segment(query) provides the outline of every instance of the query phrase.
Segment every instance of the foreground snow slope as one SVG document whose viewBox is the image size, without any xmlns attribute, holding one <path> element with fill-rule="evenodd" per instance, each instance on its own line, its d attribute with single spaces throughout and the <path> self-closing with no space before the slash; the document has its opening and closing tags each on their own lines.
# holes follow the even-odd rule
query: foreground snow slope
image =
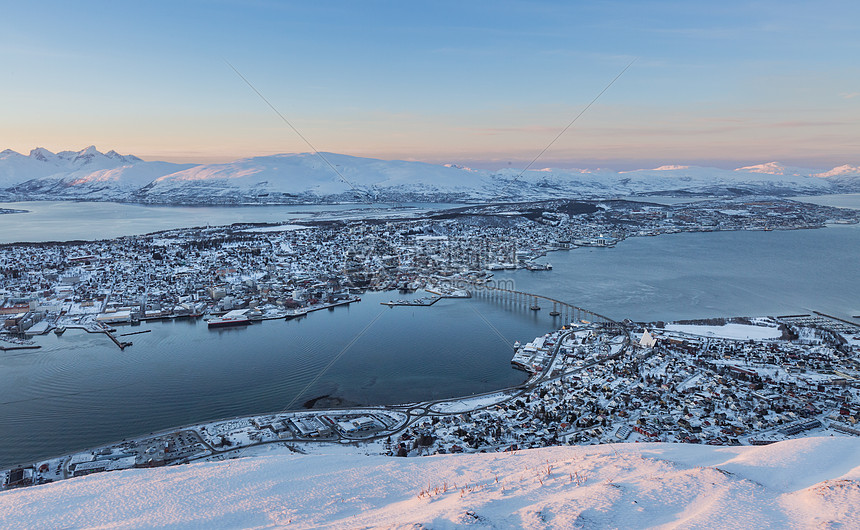
<svg viewBox="0 0 860 530">
<path fill-rule="evenodd" d="M 221 462 L 108 473 L 0 494 L 0 527 L 24 524 L 32 528 L 81 527 L 197 527 L 201 528 L 270 527 L 379 527 L 421 525 L 433 528 L 474 527 L 570 528 L 575 527 L 703 527 L 718 528 L 856 526 L 860 516 L 860 442 L 855 438 L 819 438 L 793 440 L 762 447 L 718 447 L 672 444 L 620 444 L 608 446 L 558 447 L 507 453 L 451 455 L 405 459 L 351 455 L 293 455 L 276 450 L 259 456 Z"/>
</svg>

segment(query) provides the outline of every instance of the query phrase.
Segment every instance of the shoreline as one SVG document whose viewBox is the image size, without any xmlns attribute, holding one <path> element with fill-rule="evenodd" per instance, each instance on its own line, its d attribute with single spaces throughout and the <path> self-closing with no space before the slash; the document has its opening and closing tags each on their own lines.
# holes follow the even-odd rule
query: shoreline
<svg viewBox="0 0 860 530">
<path fill-rule="evenodd" d="M 304 402 L 300 409 L 251 415 L 243 415 L 227 418 L 178 426 L 151 432 L 147 434 L 67 452 L 61 455 L 37 459 L 35 465 L 44 461 L 63 462 L 64 475 L 61 479 L 74 478 L 66 475 L 69 471 L 68 466 L 74 456 L 90 451 L 94 455 L 112 447 L 131 444 L 143 444 L 146 440 L 159 439 L 185 432 L 201 432 L 218 425 L 246 422 L 252 425 L 257 418 L 272 416 L 291 417 L 314 415 L 336 416 L 341 415 L 391 414 L 404 416 L 403 420 L 381 434 L 370 436 L 349 437 L 348 433 L 338 439 L 321 439 L 316 441 L 323 443 L 349 444 L 373 441 L 396 434 L 415 421 L 412 416 L 430 414 L 436 416 L 457 415 L 498 405 L 515 399 L 541 383 L 562 377 L 564 373 L 553 377 L 551 372 L 530 374 L 523 383 L 508 387 L 470 395 L 391 405 L 350 406 L 346 408 L 306 408 L 306 404 L 323 399 L 342 399 L 325 395 Z M 184 461 L 175 461 L 163 465 L 179 465 L 198 460 L 215 458 L 233 452 L 271 444 L 312 443 L 314 438 L 302 438 L 265 440 L 255 444 L 219 451 L 209 444 L 205 444 L 213 453 Z M 21 463 L 0 471 L 0 475 L 29 464 Z M 622 324 L 614 323 L 626 336 L 625 344 L 629 344 L 630 338 Z M 561 345 L 560 341 L 553 355 L 553 360 L 558 355 Z M 620 356 L 626 350 L 622 348 L 614 357 Z M 447 403 L 449 411 L 439 410 L 439 406 L 445 408 Z"/>
<path fill-rule="evenodd" d="M 619 238 L 613 242 L 622 241 L 628 237 L 632 237 L 650 235 L 662 235 L 665 233 L 692 232 L 718 231 L 716 230 L 708 229 L 701 229 L 701 227 L 696 227 L 696 229 L 680 230 L 676 232 L 672 231 L 661 232 L 660 234 L 653 234 L 631 233 Z M 384 407 L 378 408 L 370 407 L 366 408 L 359 407 L 353 410 L 390 410 Z M 432 405 L 428 405 L 428 402 L 417 402 L 417 408 L 423 406 L 427 407 Z M 558 250 L 564 250 L 560 248 L 546 248 L 546 252 Z M 720 231 L 728 232 L 737 231 L 729 229 L 717 229 Z M 394 409 L 401 408 L 405 405 L 393 405 Z M 178 429 L 175 427 L 171 427 L 169 431 L 163 431 L 168 432 Z M 754 230 L 768 230 L 765 228 L 754 228 Z M 325 409 L 328 411 L 336 411 L 342 409 Z M 453 400 L 455 401 L 458 399 L 450 398 L 452 399 L 444 400 L 449 402 Z M 810 226 L 804 226 L 796 228 L 807 228 Z M 610 246 L 608 245 L 596 245 L 599 246 Z M 180 431 L 185 428 L 179 427 Z M 247 419 L 247 417 L 243 416 L 241 418 Z M 372 220 L 368 222 L 373 222 Z"/>
<path fill-rule="evenodd" d="M 5 471 L 25 469 L 56 470 L 57 481 L 96 472 L 238 458 L 268 446 L 281 446 L 295 453 L 305 454 L 338 447 L 355 454 L 362 452 L 398 456 L 426 455 L 422 448 L 441 436 L 438 427 L 427 429 L 430 419 L 434 425 L 468 425 L 469 420 L 528 407 L 524 404 L 534 400 L 533 411 L 552 403 L 552 392 L 599 369 L 606 373 L 614 372 L 616 363 L 648 364 L 655 355 L 659 358 L 669 353 L 698 359 L 716 343 L 769 354 L 774 351 L 802 348 L 794 329 L 828 329 L 828 322 L 843 331 L 821 335 L 826 344 L 839 345 L 838 337 L 860 333 L 860 326 L 813 311 L 813 315 L 789 315 L 781 317 L 743 317 L 681 323 L 652 328 L 653 336 L 642 323 L 620 324 L 614 321 L 565 327 L 542 336 L 522 348 L 544 347 L 546 360 L 523 384 L 477 394 L 394 405 L 360 406 L 339 402 L 335 408 L 314 408 L 320 400 L 341 398 L 322 395 L 304 402 L 302 409 L 241 416 L 178 426 L 16 466 Z M 819 409 L 811 416 L 748 431 L 734 431 L 738 439 L 716 445 L 764 445 L 808 434 L 837 433 L 841 436 L 860 436 L 860 431 L 843 420 L 838 410 Z M 653 441 L 655 427 L 648 422 L 629 427 L 623 420 L 614 436 L 598 443 Z M 746 380 L 761 365 L 742 356 L 725 361 L 718 351 L 712 366 L 726 365 Z M 467 452 L 514 451 L 520 447 L 510 433 L 493 443 L 477 445 Z M 860 336 L 854 336 L 844 353 L 860 349 Z M 566 439 L 585 431 L 563 425 Z M 832 377 L 848 377 L 855 370 L 840 367 Z M 777 397 L 762 390 L 751 394 L 767 401 Z M 646 331 L 637 343 L 631 335 L 630 327 Z M 677 386 L 680 391 L 701 376 L 693 375 Z M 162 448 L 151 454 L 163 460 L 140 461 L 154 448 Z M 456 443 L 448 452 L 464 452 Z M 691 422 L 678 421 L 686 429 L 692 429 Z M 591 346 L 579 351 L 588 338 Z M 540 447 L 564 444 L 544 442 Z M 391 438 L 400 434 L 396 447 Z M 688 363 L 689 370 L 702 363 Z M 405 447 L 402 440 L 413 440 Z M 684 438 L 689 443 L 704 443 Z M 808 350 L 820 352 L 819 346 Z"/>
</svg>

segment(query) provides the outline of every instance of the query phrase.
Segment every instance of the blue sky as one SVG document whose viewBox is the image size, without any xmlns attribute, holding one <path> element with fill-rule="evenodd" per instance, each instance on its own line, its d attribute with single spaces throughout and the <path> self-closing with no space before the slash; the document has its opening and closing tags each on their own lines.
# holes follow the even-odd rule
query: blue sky
<svg viewBox="0 0 860 530">
<path fill-rule="evenodd" d="M 814 167 L 860 163 L 860 2 L 754 2 L 572 2 L 499 0 L 491 2 L 277 2 L 273 1 L 105 2 L 5 2 L 0 20 L 0 56 L 4 73 L 0 93 L 0 147 L 26 152 L 39 145 L 53 150 L 79 149 L 91 144 L 150 159 L 211 161 L 282 152 L 306 152 L 308 148 L 225 64 L 227 58 L 320 150 L 364 156 L 461 163 L 493 167 L 530 160 L 634 57 L 637 61 L 536 165 L 627 168 L 669 163 L 694 163 L 730 167 L 773 160 Z"/>
</svg>

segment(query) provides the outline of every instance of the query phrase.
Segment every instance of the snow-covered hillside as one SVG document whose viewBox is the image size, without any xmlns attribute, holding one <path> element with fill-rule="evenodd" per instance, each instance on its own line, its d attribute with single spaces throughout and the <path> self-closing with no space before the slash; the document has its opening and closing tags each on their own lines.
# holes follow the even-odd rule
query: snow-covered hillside
<svg viewBox="0 0 860 530">
<path fill-rule="evenodd" d="M 103 154 L 91 146 L 78 152 L 66 151 L 54 154 L 43 148 L 34 149 L 27 156 L 8 150 L 0 152 L 0 196 L 8 200 L 47 200 L 70 199 L 107 200 L 167 204 L 295 203 L 345 201 L 428 202 L 547 199 L 563 197 L 584 197 L 601 198 L 631 195 L 670 194 L 726 195 L 766 194 L 777 195 L 834 193 L 860 191 L 860 168 L 846 165 L 829 170 L 790 168 L 775 162 L 731 170 L 675 165 L 626 172 L 580 169 L 550 169 L 530 170 L 521 175 L 519 169 L 474 170 L 454 165 L 441 165 L 393 160 L 389 161 L 329 153 L 323 154 L 335 170 L 314 153 L 272 155 L 242 159 L 227 163 L 198 165 L 143 161 L 131 155 L 124 156 L 112 151 Z"/>
<path fill-rule="evenodd" d="M 792 440 L 761 447 L 718 447 L 678 444 L 626 444 L 556 447 L 507 453 L 448 455 L 402 459 L 391 457 L 342 454 L 295 455 L 278 448 L 257 456 L 213 463 L 112 472 L 0 493 L 0 527 L 56 528 L 83 527 L 137 528 L 168 527 L 177 528 L 365 527 L 498 528 L 644 528 L 649 527 L 766 528 L 855 527 L 860 517 L 860 442 L 855 438 L 818 437 Z"/>
<path fill-rule="evenodd" d="M 0 153 L 0 189 L 5 189 L 5 195 L 19 200 L 60 199 L 124 200 L 133 193 L 162 175 L 175 172 L 193 166 L 193 164 L 177 164 L 165 162 L 146 162 L 132 155 L 122 155 L 112 150 L 105 153 L 99 152 L 94 145 L 79 151 L 63 151 L 55 154 L 44 148 L 33 149 L 28 156 L 9 150 Z"/>
<path fill-rule="evenodd" d="M 402 196 L 404 200 L 438 200 L 443 194 L 459 197 L 473 196 L 485 186 L 481 173 L 449 167 L 418 162 L 388 161 L 328 153 L 323 156 L 336 168 L 337 172 L 315 154 L 304 153 L 255 157 L 222 164 L 202 165 L 160 177 L 138 195 L 145 202 L 169 202 L 170 197 L 191 201 L 202 194 L 207 195 L 217 202 L 234 200 L 237 194 L 249 200 L 257 199 L 277 201 L 293 199 L 316 200 L 323 198 L 346 200 Z"/>
</svg>

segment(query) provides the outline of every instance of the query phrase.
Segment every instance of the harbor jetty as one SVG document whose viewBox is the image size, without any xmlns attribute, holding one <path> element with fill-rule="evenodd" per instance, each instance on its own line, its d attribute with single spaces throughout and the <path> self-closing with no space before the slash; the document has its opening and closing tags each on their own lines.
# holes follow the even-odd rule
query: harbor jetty
<svg viewBox="0 0 860 530">
<path fill-rule="evenodd" d="M 350 297 L 331 302 L 317 303 L 295 309 L 287 312 L 286 315 L 286 319 L 290 319 L 305 315 L 308 313 L 325 309 L 332 309 L 338 306 L 348 305 L 352 303 L 361 301 L 361 298 L 357 296 L 348 296 Z"/>
<path fill-rule="evenodd" d="M 0 350 L 5 351 L 24 350 L 37 349 L 41 348 L 41 345 L 18 345 L 14 346 L 0 346 Z"/>
<path fill-rule="evenodd" d="M 423 306 L 428 307 L 433 305 L 441 299 L 441 296 L 434 296 L 432 297 L 427 297 L 405 300 L 398 300 L 394 301 L 380 302 L 381 305 L 386 305 L 390 307 L 399 306 Z"/>
</svg>

